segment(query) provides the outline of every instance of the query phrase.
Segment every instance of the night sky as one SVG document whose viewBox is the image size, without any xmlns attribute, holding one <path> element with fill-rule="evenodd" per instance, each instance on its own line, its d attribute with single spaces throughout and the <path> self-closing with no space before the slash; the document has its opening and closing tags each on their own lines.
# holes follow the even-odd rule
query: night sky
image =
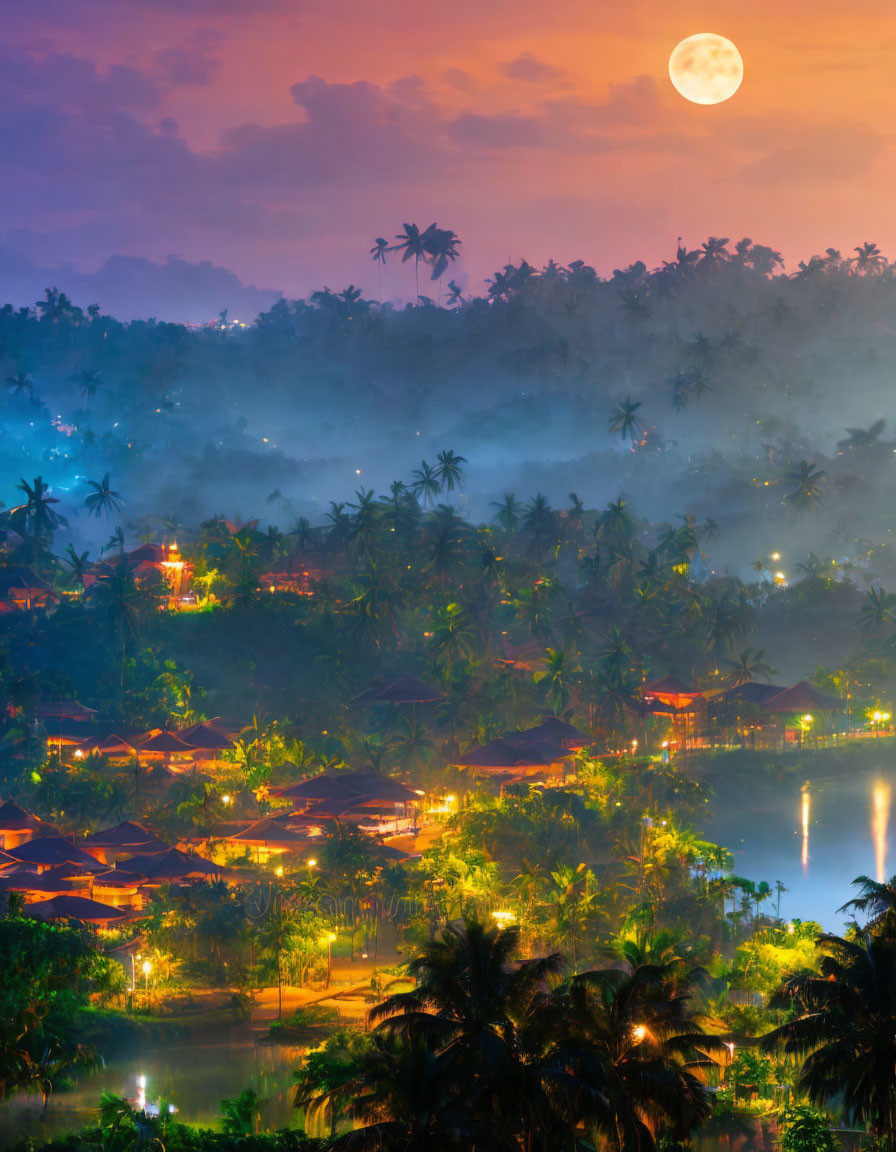
<svg viewBox="0 0 896 1152">
<path fill-rule="evenodd" d="M 25 267 L 96 269 L 114 254 L 215 262 L 249 283 L 294 295 L 353 282 L 376 295 L 378 274 L 366 253 L 376 235 L 392 238 L 405 219 L 456 229 L 464 243 L 455 278 L 474 289 L 507 260 L 586 259 L 604 273 L 641 257 L 651 266 L 673 256 L 678 235 L 694 246 L 710 234 L 751 238 L 782 250 L 790 268 L 812 253 L 875 239 L 891 257 L 896 249 L 894 129 L 896 106 L 896 24 L 889 1 L 835 4 L 814 0 L 702 2 L 531 0 L 46 0 L 4 7 L 0 46 L 4 177 L 0 182 L 0 255 Z M 697 31 L 716 31 L 737 43 L 745 62 L 745 81 L 732 101 L 712 107 L 691 106 L 674 92 L 665 67 L 676 41 Z M 383 295 L 409 295 L 414 276 L 391 261 L 384 272 Z"/>
</svg>

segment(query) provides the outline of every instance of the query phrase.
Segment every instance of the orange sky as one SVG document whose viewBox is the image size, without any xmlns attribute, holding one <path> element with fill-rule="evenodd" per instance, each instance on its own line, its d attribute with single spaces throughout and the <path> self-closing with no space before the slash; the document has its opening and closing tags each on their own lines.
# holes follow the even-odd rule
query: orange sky
<svg viewBox="0 0 896 1152">
<path fill-rule="evenodd" d="M 896 18 L 891 4 L 781 2 L 585 3 L 580 0 L 417 0 L 49 0 L 10 17 L 4 30 L 5 103 L 22 129 L 6 128 L 6 147 L 25 176 L 23 189 L 0 195 L 5 242 L 46 264 L 53 256 L 89 267 L 115 251 L 161 258 L 169 252 L 230 266 L 244 279 L 296 293 L 353 281 L 374 292 L 377 279 L 365 255 L 375 235 L 393 235 L 404 219 L 454 228 L 464 240 L 458 278 L 474 286 L 508 259 L 586 259 L 602 272 L 642 257 L 650 265 L 672 255 L 678 234 L 694 245 L 710 234 L 752 238 L 782 250 L 790 264 L 830 245 L 845 249 L 871 238 L 896 257 L 896 221 L 890 191 L 896 185 L 892 117 L 896 109 Z M 737 43 L 745 62 L 745 81 L 732 101 L 713 107 L 691 106 L 674 92 L 665 68 L 676 41 L 697 31 L 716 31 Z M 385 292 L 408 292 L 406 270 L 386 269 Z"/>
</svg>

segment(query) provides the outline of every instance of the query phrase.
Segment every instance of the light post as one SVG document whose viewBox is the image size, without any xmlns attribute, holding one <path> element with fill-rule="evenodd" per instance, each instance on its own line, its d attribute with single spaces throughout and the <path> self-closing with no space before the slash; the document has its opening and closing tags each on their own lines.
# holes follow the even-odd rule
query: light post
<svg viewBox="0 0 896 1152">
<path fill-rule="evenodd" d="M 152 969 L 152 963 L 147 959 L 142 962 L 141 970 L 144 976 L 145 986 L 145 995 L 148 1002 L 148 979 Z"/>
<path fill-rule="evenodd" d="M 336 934 L 332 932 L 328 934 L 327 941 L 327 968 L 326 989 L 329 989 L 331 980 L 332 962 L 332 945 L 337 939 Z"/>
</svg>

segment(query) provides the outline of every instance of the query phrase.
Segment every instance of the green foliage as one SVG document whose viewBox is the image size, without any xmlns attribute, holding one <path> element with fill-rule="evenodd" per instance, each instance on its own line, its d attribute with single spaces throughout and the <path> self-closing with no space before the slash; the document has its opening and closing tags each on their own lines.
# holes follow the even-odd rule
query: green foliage
<svg viewBox="0 0 896 1152">
<path fill-rule="evenodd" d="M 85 931 L 33 919 L 22 914 L 18 901 L 11 897 L 9 911 L 0 920 L 0 1092 L 1 1099 L 27 1083 L 41 1080 L 50 1084 L 75 1060 L 87 1056 L 79 1048 L 76 1037 L 78 1016 L 92 988 L 94 976 L 103 977 L 94 946 Z M 48 1069 L 55 1062 L 55 1070 Z"/>
<path fill-rule="evenodd" d="M 781 1116 L 781 1127 L 780 1142 L 781 1152 L 838 1152 L 841 1144 L 832 1129 L 830 1118 L 824 1113 L 807 1105 L 797 1105 L 785 1109 Z"/>
</svg>

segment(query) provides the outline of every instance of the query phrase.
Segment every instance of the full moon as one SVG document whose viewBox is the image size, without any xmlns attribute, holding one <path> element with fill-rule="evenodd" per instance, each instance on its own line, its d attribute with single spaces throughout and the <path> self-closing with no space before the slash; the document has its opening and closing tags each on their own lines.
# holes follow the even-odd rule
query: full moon
<svg viewBox="0 0 896 1152">
<path fill-rule="evenodd" d="M 742 58 L 736 46 L 727 38 L 711 33 L 699 33 L 682 40 L 672 52 L 669 61 L 669 72 L 672 83 L 679 93 L 688 100 L 697 104 L 710 105 L 722 102 L 733 96 L 742 82 L 744 70 Z"/>
</svg>

